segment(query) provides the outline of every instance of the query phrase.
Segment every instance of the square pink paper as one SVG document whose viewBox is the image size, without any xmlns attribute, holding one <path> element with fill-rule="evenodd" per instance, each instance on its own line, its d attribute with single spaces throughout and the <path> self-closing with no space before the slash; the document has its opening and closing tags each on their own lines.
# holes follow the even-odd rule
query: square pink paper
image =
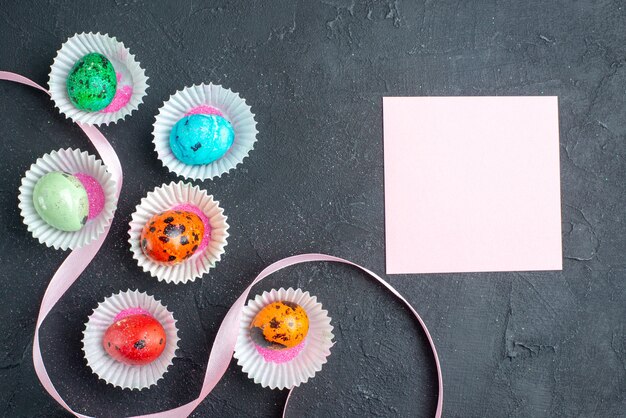
<svg viewBox="0 0 626 418">
<path fill-rule="evenodd" d="M 386 224 L 386 268 L 388 274 L 415 273 L 552 270 L 562 270 L 558 111 L 558 97 L 385 97 L 383 101 L 384 117 L 385 216 Z"/>
</svg>

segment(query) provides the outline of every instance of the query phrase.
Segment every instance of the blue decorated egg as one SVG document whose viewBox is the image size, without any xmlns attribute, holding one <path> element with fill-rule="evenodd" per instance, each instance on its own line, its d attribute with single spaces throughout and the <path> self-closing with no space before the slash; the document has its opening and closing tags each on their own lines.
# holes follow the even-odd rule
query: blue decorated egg
<svg viewBox="0 0 626 418">
<path fill-rule="evenodd" d="M 176 158 L 185 164 L 190 165 L 201 165 L 208 164 L 217 160 L 224 156 L 233 143 L 235 134 L 231 123 L 222 116 L 203 114 L 193 114 L 184 117 L 175 124 L 170 133 L 170 146 L 172 151 Z"/>
</svg>

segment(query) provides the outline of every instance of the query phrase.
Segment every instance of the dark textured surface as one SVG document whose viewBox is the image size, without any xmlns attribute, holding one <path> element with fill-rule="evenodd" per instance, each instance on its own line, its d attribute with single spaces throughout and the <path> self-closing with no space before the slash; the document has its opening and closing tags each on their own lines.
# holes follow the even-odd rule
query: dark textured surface
<svg viewBox="0 0 626 418">
<path fill-rule="evenodd" d="M 0 69 L 16 71 L 44 84 L 56 49 L 74 32 L 102 31 L 122 39 L 146 69 L 151 88 L 143 106 L 128 121 L 101 129 L 120 154 L 126 177 L 117 217 L 102 251 L 45 322 L 42 330 L 43 354 L 56 387 L 76 410 L 101 416 L 118 416 L 172 407 L 197 396 L 209 345 L 227 308 L 261 268 L 280 257 L 317 250 L 347 257 L 378 272 L 384 272 L 384 232 L 381 97 L 385 95 L 558 95 L 560 104 L 564 261 L 563 272 L 420 275 L 389 278 L 425 318 L 439 347 L 445 383 L 444 416 L 454 417 L 624 416 L 626 409 L 626 209 L 626 94 L 626 10 L 620 1 L 372 1 L 160 2 L 1 2 L 0 11 Z M 175 178 L 158 162 L 150 140 L 153 117 L 161 103 L 181 87 L 202 81 L 222 84 L 242 93 L 256 112 L 260 133 L 255 151 L 235 173 L 200 184 L 222 202 L 232 226 L 225 257 L 215 270 L 195 283 L 177 287 L 159 283 L 142 273 L 129 253 L 126 232 L 133 208 L 148 191 Z M 290 416 L 432 416 L 437 396 L 432 361 L 423 336 L 403 309 L 376 285 L 351 268 L 321 264 L 296 267 L 259 285 L 258 292 L 276 286 L 298 286 L 317 295 L 334 319 L 337 343 L 323 371 L 294 393 Z M 17 205 L 17 190 L 22 174 L 41 154 L 63 147 L 77 147 L 94 152 L 79 129 L 63 118 L 42 93 L 3 81 L 0 85 L 0 222 L 2 226 L 0 306 L 0 414 L 13 417 L 67 415 L 42 389 L 34 373 L 31 358 L 33 327 L 45 285 L 66 254 L 38 245 L 22 225 Z M 143 289 L 163 300 L 176 314 L 182 339 L 180 356 L 158 387 L 139 393 L 111 388 L 92 375 L 82 359 L 80 340 L 84 321 L 99 301 L 119 289 Z M 222 382 L 197 410 L 195 416 L 278 416 L 287 393 L 260 389 L 233 364 Z"/>
</svg>

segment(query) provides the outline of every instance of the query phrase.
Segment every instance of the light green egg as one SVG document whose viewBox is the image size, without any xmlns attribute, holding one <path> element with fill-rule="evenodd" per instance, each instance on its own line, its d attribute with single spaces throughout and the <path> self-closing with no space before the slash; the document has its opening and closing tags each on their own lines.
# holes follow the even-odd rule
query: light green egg
<svg viewBox="0 0 626 418">
<path fill-rule="evenodd" d="M 47 223 L 55 228 L 64 231 L 76 231 L 82 228 L 87 220 L 89 205 L 87 193 L 81 182 L 76 178 L 70 174 L 62 172 L 50 172 L 41 177 L 37 182 L 34 188 L 33 195 L 33 201 L 35 209 L 41 218 Z"/>
</svg>

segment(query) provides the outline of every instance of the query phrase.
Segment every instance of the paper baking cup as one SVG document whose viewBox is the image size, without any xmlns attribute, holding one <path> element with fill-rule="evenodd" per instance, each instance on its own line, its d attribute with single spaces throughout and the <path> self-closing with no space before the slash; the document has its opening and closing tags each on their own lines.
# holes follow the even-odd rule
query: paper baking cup
<svg viewBox="0 0 626 418">
<path fill-rule="evenodd" d="M 326 363 L 333 341 L 331 319 L 314 296 L 299 289 L 282 289 L 274 290 L 256 296 L 253 300 L 249 300 L 247 306 L 243 309 L 238 338 L 235 348 L 234 356 L 244 372 L 256 383 L 272 389 L 290 389 L 306 382 L 322 369 L 322 365 Z M 250 336 L 250 325 L 260 310 L 269 304 L 277 301 L 289 301 L 298 304 L 306 311 L 309 321 L 309 328 L 302 351 L 294 358 L 288 362 L 280 363 L 267 362 L 257 350 Z"/>
<path fill-rule="evenodd" d="M 98 237 L 112 221 L 117 204 L 116 191 L 116 183 L 102 162 L 86 152 L 69 148 L 51 152 L 38 159 L 30 168 L 22 179 L 18 198 L 22 218 L 28 229 L 36 239 L 50 247 L 63 250 L 80 248 L 90 243 Z M 44 175 L 54 171 L 61 171 L 71 174 L 84 173 L 96 179 L 103 189 L 105 198 L 104 207 L 98 216 L 89 220 L 80 230 L 72 232 L 62 231 L 51 226 L 44 221 L 36 211 L 33 202 L 33 190 L 38 180 Z"/>
<path fill-rule="evenodd" d="M 141 292 L 128 290 L 111 296 L 100 303 L 88 320 L 83 336 L 83 352 L 88 365 L 95 374 L 109 384 L 126 389 L 144 389 L 156 384 L 158 380 L 163 377 L 175 356 L 179 339 L 173 313 L 153 297 Z M 158 359 L 148 365 L 128 365 L 120 362 L 110 357 L 103 347 L 102 343 L 104 335 L 118 313 L 128 308 L 141 308 L 147 311 L 160 322 L 164 329 L 166 336 L 166 347 Z"/>
<path fill-rule="evenodd" d="M 148 88 L 145 72 L 135 58 L 125 46 L 114 37 L 98 33 L 83 33 L 74 35 L 63 44 L 52 64 L 49 79 L 49 86 L 51 97 L 55 104 L 62 114 L 76 122 L 95 125 L 115 123 L 129 115 L 141 104 Z M 118 76 L 117 92 L 121 92 L 124 86 L 131 86 L 132 94 L 129 101 L 118 110 L 110 112 L 101 111 L 91 112 L 78 109 L 69 100 L 66 83 L 69 74 L 75 63 L 84 56 L 95 51 L 107 57 L 111 62 Z"/>
<path fill-rule="evenodd" d="M 201 84 L 185 88 L 171 96 L 163 105 L 156 116 L 153 132 L 153 141 L 158 157 L 169 171 L 186 178 L 203 180 L 217 177 L 232 170 L 246 158 L 255 145 L 257 132 L 256 121 L 250 107 L 240 95 L 218 85 L 208 84 Z M 202 106 L 208 106 L 218 109 L 232 125 L 235 133 L 234 141 L 231 147 L 223 157 L 211 163 L 203 165 L 187 165 L 177 159 L 171 150 L 169 139 L 172 128 L 180 119 L 193 109 Z"/>
<path fill-rule="evenodd" d="M 227 242 L 228 231 L 227 217 L 223 214 L 223 210 L 210 194 L 196 186 L 184 182 L 172 183 L 157 188 L 146 196 L 137 207 L 131 218 L 129 234 L 129 241 L 133 255 L 143 270 L 160 281 L 177 284 L 192 281 L 206 273 L 220 260 Z M 140 246 L 140 238 L 143 227 L 154 215 L 183 204 L 189 204 L 198 208 L 208 219 L 211 229 L 210 241 L 204 250 L 200 253 L 196 252 L 193 256 L 179 264 L 169 265 L 155 261 L 144 254 Z"/>
</svg>

